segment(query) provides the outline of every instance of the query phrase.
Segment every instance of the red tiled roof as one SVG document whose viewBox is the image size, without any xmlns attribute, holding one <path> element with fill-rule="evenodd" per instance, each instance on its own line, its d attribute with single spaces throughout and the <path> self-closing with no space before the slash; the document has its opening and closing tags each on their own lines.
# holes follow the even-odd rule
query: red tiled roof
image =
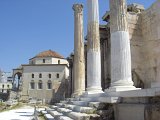
<svg viewBox="0 0 160 120">
<path fill-rule="evenodd" d="M 63 60 L 64 57 L 56 52 L 51 50 L 49 50 L 41 52 L 34 57 L 35 58 L 48 57 L 62 58 Z"/>
</svg>

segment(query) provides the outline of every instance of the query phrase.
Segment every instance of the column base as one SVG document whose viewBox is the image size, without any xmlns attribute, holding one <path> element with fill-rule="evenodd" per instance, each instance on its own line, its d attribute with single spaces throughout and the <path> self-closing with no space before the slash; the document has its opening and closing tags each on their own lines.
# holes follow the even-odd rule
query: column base
<svg viewBox="0 0 160 120">
<path fill-rule="evenodd" d="M 85 91 L 85 95 L 96 94 L 103 93 L 105 92 L 103 92 L 101 87 L 88 87 L 86 93 Z"/>
<path fill-rule="evenodd" d="M 105 90 L 105 92 L 114 92 L 127 91 L 136 90 L 140 90 L 142 88 L 137 88 L 133 86 L 117 86 L 113 87 L 109 87 L 111 88 Z"/>
<path fill-rule="evenodd" d="M 72 98 L 76 98 L 79 97 L 85 93 L 85 91 L 77 91 L 72 94 Z"/>
</svg>

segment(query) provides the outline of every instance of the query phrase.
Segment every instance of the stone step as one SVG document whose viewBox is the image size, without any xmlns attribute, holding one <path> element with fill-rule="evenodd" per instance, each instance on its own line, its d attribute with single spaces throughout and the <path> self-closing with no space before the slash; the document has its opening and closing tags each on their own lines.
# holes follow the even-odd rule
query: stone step
<svg viewBox="0 0 160 120">
<path fill-rule="evenodd" d="M 40 113 L 40 112 L 45 111 L 45 108 L 36 108 L 36 111 Z"/>
<path fill-rule="evenodd" d="M 43 115 L 48 113 L 46 112 L 48 111 L 44 110 L 40 112 L 43 114 Z"/>
<path fill-rule="evenodd" d="M 116 103 L 120 102 L 120 98 L 118 97 L 99 97 L 98 100 L 99 102 L 112 103 Z"/>
<path fill-rule="evenodd" d="M 91 114 L 95 113 L 96 109 L 89 107 L 79 106 L 75 105 L 65 104 L 65 108 L 72 110 L 72 111 L 84 113 Z"/>
<path fill-rule="evenodd" d="M 54 105 L 53 105 L 49 107 L 51 108 L 49 109 L 53 109 L 55 110 L 59 107 Z"/>
<path fill-rule="evenodd" d="M 46 108 L 47 113 L 48 112 L 51 111 L 55 111 L 55 109 L 51 108 L 47 107 L 49 108 Z"/>
<path fill-rule="evenodd" d="M 75 120 L 73 119 L 72 119 L 66 116 L 61 116 L 56 120 Z"/>
<path fill-rule="evenodd" d="M 71 104 L 81 106 L 88 106 L 88 102 L 84 101 L 71 101 Z"/>
<path fill-rule="evenodd" d="M 78 97 L 76 98 L 67 98 L 66 101 L 79 101 L 81 99 Z"/>
<path fill-rule="evenodd" d="M 70 112 L 72 112 L 72 110 L 64 108 L 57 108 L 57 111 L 65 115 Z"/>
<path fill-rule="evenodd" d="M 45 119 L 48 120 L 55 120 L 53 116 L 49 114 L 44 114 Z"/>
<path fill-rule="evenodd" d="M 66 104 L 70 101 L 60 101 L 60 103 Z"/>
<path fill-rule="evenodd" d="M 96 116 L 96 118 L 99 117 L 99 116 L 95 114 L 90 114 L 92 115 L 89 114 L 77 112 L 73 112 L 72 110 L 64 108 L 57 108 L 57 111 L 50 111 L 49 113 L 57 120 L 59 120 L 60 117 L 65 115 L 66 116 L 67 116 L 72 119 L 75 120 L 90 120 L 90 116 L 91 117 L 95 118 Z M 96 120 L 98 119 L 94 119 Z"/>
<path fill-rule="evenodd" d="M 96 114 L 88 114 L 76 112 L 72 112 L 68 113 L 67 117 L 68 116 L 73 119 L 76 120 L 99 120 L 100 116 Z"/>
<path fill-rule="evenodd" d="M 72 112 L 71 112 L 67 114 L 67 116 L 75 120 L 90 120 L 90 116 L 84 113 Z"/>
<path fill-rule="evenodd" d="M 55 105 L 59 107 L 63 107 L 65 105 L 63 104 L 68 104 L 66 103 L 56 103 Z"/>
<path fill-rule="evenodd" d="M 50 111 L 49 114 L 53 116 L 55 119 L 55 120 L 59 119 L 60 116 L 63 116 L 63 114 L 59 112 L 55 111 Z"/>
<path fill-rule="evenodd" d="M 96 97 L 82 97 L 81 96 L 80 101 L 93 102 L 99 101 L 97 100 L 100 98 Z"/>
</svg>

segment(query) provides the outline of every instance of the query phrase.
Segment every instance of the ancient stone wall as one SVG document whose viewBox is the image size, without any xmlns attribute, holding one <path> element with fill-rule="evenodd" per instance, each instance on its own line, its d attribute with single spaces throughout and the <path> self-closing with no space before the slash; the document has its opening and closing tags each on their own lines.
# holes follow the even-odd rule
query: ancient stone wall
<svg viewBox="0 0 160 120">
<path fill-rule="evenodd" d="M 160 51 L 159 49 L 160 41 L 159 43 L 160 37 L 160 1 L 159 0 L 146 10 L 139 10 L 139 7 L 134 7 L 134 10 L 128 10 L 127 16 L 128 20 L 128 26 L 130 38 L 131 50 L 132 73 L 132 80 L 134 81 L 134 85 L 139 88 L 150 88 L 151 86 L 151 82 L 158 81 L 160 78 L 160 74 L 158 74 L 160 71 L 160 59 L 159 55 Z M 110 71 L 107 69 L 111 67 L 106 63 L 110 63 L 110 40 L 111 39 L 107 38 L 109 30 L 106 26 L 106 30 L 105 33 L 103 29 L 100 30 L 101 38 L 101 49 L 102 69 L 102 83 L 108 83 L 110 79 Z M 109 48 L 105 47 L 108 42 Z M 107 68 L 102 66 L 107 64 Z M 105 40 L 103 36 L 107 36 Z M 109 22 L 107 26 L 110 26 Z M 141 8 L 141 5 L 137 5 L 140 6 Z M 109 85 L 104 85 L 107 86 Z"/>
<path fill-rule="evenodd" d="M 144 55 L 143 57 L 144 57 L 143 63 L 144 65 L 144 78 L 146 86 L 146 87 L 150 87 L 151 86 L 151 82 L 158 82 L 160 79 L 160 73 L 159 75 L 160 69 L 160 56 L 159 58 L 160 50 L 160 21 L 160 0 L 157 0 L 149 9 L 145 10 L 142 14 L 142 27 L 143 43 L 143 51 L 142 51 Z"/>
<path fill-rule="evenodd" d="M 141 15 L 140 13 L 132 12 L 128 12 L 128 23 L 130 39 L 131 49 L 131 54 L 132 70 L 132 79 L 134 83 L 135 86 L 140 88 L 144 88 L 144 83 L 143 68 L 144 68 L 143 65 L 143 55 L 142 51 L 143 41 L 142 35 L 141 22 Z"/>
</svg>

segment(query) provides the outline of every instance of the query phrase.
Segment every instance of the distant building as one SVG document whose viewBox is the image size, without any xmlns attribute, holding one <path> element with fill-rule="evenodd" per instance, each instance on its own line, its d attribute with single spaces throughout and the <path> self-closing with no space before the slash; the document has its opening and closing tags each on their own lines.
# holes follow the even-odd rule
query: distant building
<svg viewBox="0 0 160 120">
<path fill-rule="evenodd" d="M 19 75 L 18 76 L 18 81 L 19 79 L 18 86 L 19 90 L 21 91 L 20 94 L 20 99 L 23 100 L 29 100 L 30 98 L 40 100 L 44 100 L 49 103 L 50 102 L 55 102 L 61 100 L 59 99 L 64 99 L 64 98 L 68 93 L 68 91 L 67 86 L 68 88 L 67 82 L 69 74 L 68 63 L 68 61 L 62 56 L 55 52 L 51 50 L 49 50 L 40 53 L 34 57 L 30 59 L 29 60 L 29 64 L 22 65 L 20 68 L 16 69 L 13 70 L 13 76 Z"/>
<path fill-rule="evenodd" d="M 0 71 L 0 83 L 12 82 L 13 80 L 12 73 L 10 72 L 5 72 L 1 70 Z"/>
<path fill-rule="evenodd" d="M 12 83 L 8 82 L 6 83 L 0 83 L 0 93 L 8 93 L 12 88 Z"/>
<path fill-rule="evenodd" d="M 3 93 L 9 93 L 9 92 L 12 88 L 12 79 L 13 81 L 11 73 L 7 72 L 2 72 L 4 71 L 0 70 L 0 92 L 3 96 Z"/>
</svg>

